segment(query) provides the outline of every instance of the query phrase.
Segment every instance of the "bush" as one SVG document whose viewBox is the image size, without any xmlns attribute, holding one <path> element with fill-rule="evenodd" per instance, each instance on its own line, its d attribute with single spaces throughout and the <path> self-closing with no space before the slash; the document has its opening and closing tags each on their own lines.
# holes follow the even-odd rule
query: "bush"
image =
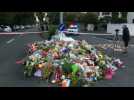
<svg viewBox="0 0 134 100">
<path fill-rule="evenodd" d="M 92 24 L 96 25 L 98 22 L 98 18 L 96 14 L 94 13 L 89 12 L 80 16 L 79 22 L 84 25 L 85 29 L 84 29 L 85 31 L 88 24 Z"/>
<path fill-rule="evenodd" d="M 106 16 L 104 17 L 99 20 L 99 23 L 105 23 L 106 24 L 112 21 L 112 17 L 108 16 Z"/>
<path fill-rule="evenodd" d="M 122 17 L 120 19 L 118 16 L 118 12 L 114 12 L 112 15 L 112 23 L 126 23 L 127 21 L 127 13 L 126 12 L 122 12 Z"/>
<path fill-rule="evenodd" d="M 49 30 L 48 28 L 49 35 L 54 35 L 58 27 L 57 25 L 49 25 Z"/>
<path fill-rule="evenodd" d="M 81 15 L 80 20 L 80 22 L 86 24 L 86 25 L 89 24 L 97 24 L 98 20 L 98 18 L 96 14 L 94 13 L 88 12 L 88 13 Z"/>
<path fill-rule="evenodd" d="M 51 36 L 55 34 L 56 31 L 58 26 L 56 25 L 49 25 L 49 27 L 48 32 L 43 33 L 43 38 L 46 39 L 51 39 Z"/>
</svg>

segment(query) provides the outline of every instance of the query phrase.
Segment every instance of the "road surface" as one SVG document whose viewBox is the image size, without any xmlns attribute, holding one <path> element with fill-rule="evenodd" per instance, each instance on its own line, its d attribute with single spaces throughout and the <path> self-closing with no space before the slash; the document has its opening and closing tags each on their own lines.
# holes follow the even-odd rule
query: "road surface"
<svg viewBox="0 0 134 100">
<path fill-rule="evenodd" d="M 25 34 L 23 35 L 0 35 L 0 87 L 4 86 L 7 87 L 42 87 L 55 86 L 57 85 L 53 85 L 45 81 L 37 81 L 37 79 L 29 78 L 25 78 L 23 75 L 24 70 L 22 65 L 16 64 L 16 60 L 20 60 L 26 56 L 24 49 L 25 45 L 30 42 L 39 41 L 43 40 L 40 36 L 39 34 Z M 134 50 L 133 52 L 134 47 L 132 45 L 129 50 L 129 53 L 124 55 L 125 54 L 119 53 L 121 52 L 117 53 L 117 56 L 126 63 L 126 67 L 127 68 L 118 70 L 116 75 L 114 76 L 112 80 L 108 81 L 100 81 L 95 84 L 95 88 L 96 86 L 101 87 L 108 87 L 108 86 L 112 87 L 127 86 L 125 87 L 134 86 L 134 66 L 133 68 L 134 62 L 133 63 L 134 55 Z M 88 41 L 91 44 L 95 44 L 93 45 L 100 44 L 110 43 L 112 42 L 105 40 L 107 39 L 98 38 L 90 35 L 84 34 L 85 35 L 73 36 L 73 38 L 81 40 L 83 39 Z"/>
<path fill-rule="evenodd" d="M 0 86 L 7 86 L 5 87 L 12 86 L 48 86 L 48 85 L 45 81 L 45 85 L 44 82 L 38 81 L 31 79 L 26 79 L 23 75 L 23 67 L 22 65 L 16 64 L 16 61 L 20 60 L 26 56 L 24 49 L 25 45 L 30 42 L 39 41 L 44 40 L 38 35 L 40 34 L 27 34 L 23 35 L 13 35 L 13 36 L 11 35 L 7 36 L 7 35 L 5 36 L 1 35 L 0 38 Z"/>
</svg>

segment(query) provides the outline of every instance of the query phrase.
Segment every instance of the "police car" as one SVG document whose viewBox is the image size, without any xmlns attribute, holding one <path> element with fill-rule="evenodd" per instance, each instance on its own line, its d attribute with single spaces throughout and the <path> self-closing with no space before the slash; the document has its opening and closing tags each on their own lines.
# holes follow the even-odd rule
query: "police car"
<svg viewBox="0 0 134 100">
<path fill-rule="evenodd" d="M 71 24 L 68 29 L 65 29 L 64 33 L 67 34 L 78 34 L 78 25 L 75 25 Z"/>
</svg>

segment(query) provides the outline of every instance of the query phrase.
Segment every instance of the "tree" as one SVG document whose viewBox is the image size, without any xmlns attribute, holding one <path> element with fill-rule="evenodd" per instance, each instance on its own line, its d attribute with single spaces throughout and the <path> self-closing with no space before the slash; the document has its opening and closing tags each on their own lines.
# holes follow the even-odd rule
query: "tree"
<svg viewBox="0 0 134 100">
<path fill-rule="evenodd" d="M 8 25 L 12 25 L 16 24 L 18 25 L 33 24 L 35 22 L 34 13 L 32 12 L 20 12 L 22 13 L 18 12 L 4 12 L 0 13 L 0 24 Z"/>
<path fill-rule="evenodd" d="M 43 12 L 36 12 L 36 16 L 37 16 L 39 20 L 40 28 L 43 32 L 44 30 L 44 24 L 45 24 L 43 19 L 45 18 L 45 13 Z"/>
<path fill-rule="evenodd" d="M 9 25 L 13 24 L 13 20 L 15 15 L 15 13 L 7 12 L 0 12 L 0 24 L 3 25 Z"/>
<path fill-rule="evenodd" d="M 60 15 L 59 14 L 61 13 L 57 12 L 47 12 L 49 21 L 49 24 L 58 25 L 59 23 L 59 19 L 60 21 L 59 17 Z"/>
<path fill-rule="evenodd" d="M 89 12 L 85 14 L 82 14 L 80 18 L 80 22 L 86 24 L 86 25 L 89 24 L 96 24 L 98 22 L 98 18 L 96 14 L 91 12 Z"/>
<path fill-rule="evenodd" d="M 122 16 L 122 18 L 121 18 L 123 23 L 126 23 L 127 21 L 127 12 L 121 12 Z"/>
<path fill-rule="evenodd" d="M 87 12 L 89 13 L 81 14 L 81 16 L 79 18 L 79 22 L 84 25 L 85 29 L 86 29 L 87 24 L 92 24 L 96 25 L 98 22 L 98 18 L 97 14 L 96 14 L 92 12 Z"/>
<path fill-rule="evenodd" d="M 123 18 L 127 18 L 127 12 L 121 12 Z"/>
<path fill-rule="evenodd" d="M 16 13 L 14 17 L 13 24 L 22 25 L 26 25 L 29 24 L 27 25 L 31 24 L 30 25 L 35 23 L 35 19 L 34 14 L 33 12 L 22 12 L 20 13 Z"/>
<path fill-rule="evenodd" d="M 112 17 L 110 16 L 106 16 L 102 18 L 99 20 L 99 23 L 105 23 L 106 24 L 112 21 Z"/>
<path fill-rule="evenodd" d="M 121 12 L 122 16 L 120 19 L 118 15 L 120 13 L 118 12 L 112 12 L 112 23 L 126 23 L 127 21 L 127 12 Z"/>
<path fill-rule="evenodd" d="M 70 23 L 72 22 L 80 23 L 80 18 L 82 14 L 83 13 L 77 12 L 67 12 L 65 13 L 64 14 L 64 21 L 66 25 L 72 24 Z"/>
<path fill-rule="evenodd" d="M 37 15 L 40 22 L 41 23 L 43 23 L 44 13 L 42 12 L 36 12 L 36 16 Z"/>
</svg>

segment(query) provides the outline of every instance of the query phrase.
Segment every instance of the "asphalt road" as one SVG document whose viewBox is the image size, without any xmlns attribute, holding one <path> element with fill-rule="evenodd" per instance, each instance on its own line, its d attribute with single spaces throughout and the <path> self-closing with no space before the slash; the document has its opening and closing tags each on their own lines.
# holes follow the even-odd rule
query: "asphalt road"
<svg viewBox="0 0 134 100">
<path fill-rule="evenodd" d="M 5 87 L 12 86 L 48 86 L 48 85 L 45 81 L 45 85 L 44 82 L 33 80 L 35 79 L 28 79 L 23 76 L 23 66 L 15 63 L 17 62 L 15 61 L 20 60 L 26 56 L 24 49 L 25 45 L 30 42 L 38 41 L 43 40 L 39 35 L 40 34 L 26 34 L 24 35 L 13 35 L 15 36 L 10 35 L 5 37 L 6 36 L 1 36 L 0 39 L 0 70 L 1 68 L 0 73 L 0 86 L 7 86 Z"/>
<path fill-rule="evenodd" d="M 23 75 L 23 66 L 15 63 L 18 60 L 20 60 L 26 56 L 24 49 L 25 45 L 30 42 L 38 41 L 43 40 L 39 35 L 40 34 L 26 34 L 24 35 L 20 35 L 0 36 L 0 87 L 38 87 L 42 87 L 55 86 L 57 85 L 53 85 L 45 81 L 40 81 L 36 79 L 30 78 L 25 78 Z M 100 81 L 95 84 L 95 87 L 115 87 L 124 86 L 128 87 L 130 86 L 134 86 L 134 69 L 133 64 L 134 66 L 133 58 L 134 60 L 133 53 L 134 55 L 133 49 L 134 47 L 129 47 L 129 53 L 125 55 L 119 52 L 117 53 L 117 57 L 121 58 L 125 63 L 126 64 L 126 68 L 118 70 L 116 75 L 114 76 L 112 80 L 108 81 L 104 80 L 105 81 Z M 73 38 L 81 40 L 86 40 L 91 44 L 100 44 L 111 43 L 111 42 L 101 38 L 97 38 L 93 36 L 84 34 L 86 35 L 73 36 Z"/>
<path fill-rule="evenodd" d="M 114 40 L 114 36 L 110 34 L 106 34 L 108 35 L 104 34 L 105 35 L 101 34 L 103 35 L 99 34 L 97 34 L 93 35 L 92 33 L 92 36 L 104 39 L 112 40 L 113 41 Z M 130 38 L 130 42 L 128 43 L 133 44 L 134 44 L 134 36 L 131 36 Z M 122 39 L 122 35 L 119 35 L 120 39 L 121 41 Z"/>
</svg>

